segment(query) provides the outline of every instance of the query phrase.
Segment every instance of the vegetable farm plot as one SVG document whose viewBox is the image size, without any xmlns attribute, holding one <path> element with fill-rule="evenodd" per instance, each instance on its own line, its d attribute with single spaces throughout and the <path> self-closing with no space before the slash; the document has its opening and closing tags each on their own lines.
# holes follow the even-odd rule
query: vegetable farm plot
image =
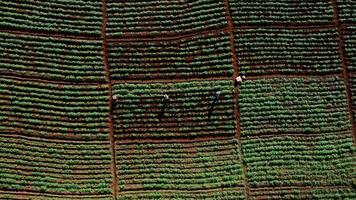
<svg viewBox="0 0 356 200">
<path fill-rule="evenodd" d="M 19 81 L 8 78 L 0 78 L 0 132 L 7 131 L 15 132 L 22 135 L 33 136 L 38 136 L 46 138 L 57 138 L 95 140 L 108 140 L 108 117 L 109 107 L 108 103 L 109 99 L 107 85 L 97 85 L 93 86 L 85 85 L 67 85 L 42 83 L 27 81 Z"/>
<path fill-rule="evenodd" d="M 100 36 L 100 27 L 102 22 L 101 1 L 83 0 L 62 0 L 40 1 L 24 0 L 14 1 L 0 0 L 0 27 L 9 30 L 17 30 L 31 32 L 42 32 L 66 34 L 79 35 Z"/>
<path fill-rule="evenodd" d="M 158 79 L 181 78 L 212 77 L 231 77 L 233 72 L 231 57 L 230 41 L 227 33 L 221 32 L 219 33 L 212 33 L 204 35 L 197 35 L 191 38 L 169 41 L 111 43 L 109 45 L 109 60 L 111 64 L 111 75 L 114 80 L 131 79 Z"/>
<path fill-rule="evenodd" d="M 109 37 L 123 36 L 127 35 L 146 36 L 159 36 L 177 34 L 183 34 L 210 29 L 215 29 L 225 27 L 227 23 L 225 16 L 224 4 L 223 1 L 217 0 L 202 0 L 192 1 L 170 0 L 149 0 L 143 1 L 129 0 L 124 2 L 109 0 L 108 3 L 108 23 L 106 32 Z"/>
<path fill-rule="evenodd" d="M 260 199 L 271 199 L 269 200 L 276 199 L 274 200 L 283 199 L 293 199 L 297 200 L 302 199 L 320 199 L 324 200 L 345 199 L 352 199 L 356 198 L 355 192 L 352 188 L 348 187 L 336 187 L 331 186 L 327 187 L 292 187 L 284 189 L 275 189 L 271 190 L 270 188 L 266 188 L 265 190 L 261 189 L 255 189 L 257 190 L 252 189 L 251 199 L 255 200 Z"/>
<path fill-rule="evenodd" d="M 235 45 L 238 53 L 239 63 L 239 70 L 250 75 L 258 75 L 279 73 L 292 74 L 307 74 L 336 73 L 342 71 L 338 50 L 338 35 L 336 29 L 286 29 L 264 28 L 256 29 L 238 29 L 235 35 Z"/>
<path fill-rule="evenodd" d="M 285 0 L 281 1 L 275 0 L 253 1 L 249 0 L 229 0 L 230 4 L 231 13 L 235 23 L 237 26 L 250 25 L 258 25 L 262 26 L 275 25 L 309 25 L 328 24 L 332 23 L 333 17 L 333 12 L 332 1 L 318 0 L 313 1 L 305 0 L 301 0 L 297 1 L 293 0 Z"/>
<path fill-rule="evenodd" d="M 160 83 L 138 84 L 132 83 L 118 84 L 114 85 L 114 92 L 118 97 L 119 101 L 114 111 L 114 115 L 116 132 L 117 139 L 126 138 L 180 138 L 210 136 L 231 136 L 235 134 L 235 124 L 233 110 L 232 83 L 230 80 L 225 81 L 200 81 L 173 83 Z M 221 92 L 221 98 L 214 108 L 212 109 L 213 99 L 213 94 L 217 91 Z M 170 98 L 169 102 L 164 106 L 164 96 L 166 93 Z M 209 117 L 209 110 L 214 110 Z"/>
<path fill-rule="evenodd" d="M 11 197 L 13 191 L 24 191 L 24 196 L 27 193 L 34 195 L 34 199 L 45 196 L 49 197 L 74 198 L 79 197 L 83 198 L 88 197 L 94 197 L 97 199 L 104 198 L 108 199 L 112 194 L 111 186 L 112 176 L 110 170 L 111 155 L 109 142 L 80 142 L 58 141 L 47 140 L 31 137 L 20 137 L 8 134 L 6 131 L 1 131 L 0 140 L 1 151 L 0 156 L 1 161 L 0 164 L 0 198 Z"/>
<path fill-rule="evenodd" d="M 348 0 L 337 0 L 337 2 L 339 13 L 339 17 L 341 22 L 354 23 L 356 22 L 356 2 Z"/>
<path fill-rule="evenodd" d="M 24 77 L 37 78 L 48 80 L 79 82 L 105 82 L 105 77 L 102 62 L 102 41 L 91 41 L 67 39 L 62 39 L 51 37 L 32 36 L 15 34 L 3 33 L 0 32 L 0 50 L 1 54 L 0 63 L 0 75 L 8 75 Z"/>
<path fill-rule="evenodd" d="M 237 140 L 233 137 L 226 137 L 225 139 L 187 142 L 145 143 L 120 144 L 120 139 L 116 146 L 119 183 L 119 190 L 124 193 L 132 191 L 137 191 L 133 196 L 142 198 L 144 192 L 156 191 L 155 195 L 156 199 L 171 197 L 175 197 L 191 199 L 195 197 L 206 198 L 221 197 L 220 195 L 227 194 L 226 199 L 243 199 L 243 192 L 242 169 L 238 155 L 240 154 L 237 144 Z M 197 194 L 193 194 L 198 190 L 202 191 Z M 150 198 L 153 199 L 153 194 L 149 194 Z M 209 192 L 205 194 L 205 189 Z"/>
<path fill-rule="evenodd" d="M 339 77 L 335 76 L 323 78 L 274 78 L 254 80 L 248 80 L 242 86 L 239 102 L 241 119 L 241 135 L 244 137 L 248 136 L 277 134 L 296 133 L 310 134 L 319 133 L 329 133 L 352 130 L 347 109 L 346 90 L 343 80 Z"/>
<path fill-rule="evenodd" d="M 300 136 L 274 136 L 262 138 L 246 138 L 242 139 L 242 147 L 244 154 L 244 160 L 247 166 L 249 186 L 252 188 L 299 186 L 320 186 L 324 187 L 333 186 L 345 186 L 352 187 L 352 181 L 356 179 L 354 165 L 356 161 L 355 154 L 356 150 L 352 140 L 351 131 L 343 132 L 326 132 L 320 135 Z"/>
<path fill-rule="evenodd" d="M 346 58 L 348 65 L 349 70 L 353 71 L 354 73 L 356 70 L 356 26 L 347 27 L 345 36 L 344 34 L 345 44 L 345 50 Z"/>
</svg>

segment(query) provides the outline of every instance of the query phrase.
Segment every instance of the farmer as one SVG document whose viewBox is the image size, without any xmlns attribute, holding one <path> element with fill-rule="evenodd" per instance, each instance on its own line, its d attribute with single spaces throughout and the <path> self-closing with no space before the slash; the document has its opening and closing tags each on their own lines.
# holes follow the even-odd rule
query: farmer
<svg viewBox="0 0 356 200">
<path fill-rule="evenodd" d="M 242 81 L 246 79 L 245 74 L 241 73 L 237 78 L 236 76 L 235 83 L 235 87 L 239 87 L 241 85 Z"/>
<path fill-rule="evenodd" d="M 209 120 L 211 116 L 215 106 L 218 101 L 219 101 L 221 92 L 220 91 L 216 91 L 213 96 L 214 99 L 212 104 L 211 105 L 211 106 L 208 113 L 208 118 Z"/>
<path fill-rule="evenodd" d="M 165 109 L 170 99 L 168 95 L 166 94 L 164 94 L 163 99 L 164 97 L 163 102 L 163 104 L 160 112 L 158 116 L 159 121 L 161 121 L 162 118 L 164 114 Z"/>
<path fill-rule="evenodd" d="M 114 108 L 118 102 L 118 97 L 115 95 L 113 95 L 112 98 L 112 105 L 110 111 L 111 115 L 113 112 Z"/>
</svg>

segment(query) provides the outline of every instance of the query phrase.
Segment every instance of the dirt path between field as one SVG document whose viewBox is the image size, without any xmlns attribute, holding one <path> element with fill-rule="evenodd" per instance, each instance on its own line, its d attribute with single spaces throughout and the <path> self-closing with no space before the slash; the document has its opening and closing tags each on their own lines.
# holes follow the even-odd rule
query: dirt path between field
<svg viewBox="0 0 356 200">
<path fill-rule="evenodd" d="M 243 177 L 244 192 L 246 199 L 250 199 L 250 191 L 248 183 L 247 174 L 247 167 L 244 161 L 244 158 L 242 150 L 241 141 L 240 115 L 239 106 L 239 92 L 236 88 L 233 96 L 234 98 L 234 113 L 236 120 L 235 119 L 236 125 L 236 133 L 235 137 L 237 138 L 238 147 L 239 151 L 239 158 L 243 171 L 242 177 Z M 224 0 L 224 5 L 226 16 L 226 17 L 228 24 L 228 28 L 230 39 L 230 46 L 232 57 L 232 62 L 234 70 L 233 81 L 235 80 L 239 73 L 238 60 L 237 54 L 236 50 L 234 33 L 235 27 L 230 10 L 229 1 L 230 0 Z"/>
<path fill-rule="evenodd" d="M 339 16 L 339 12 L 336 0 L 332 0 L 332 2 L 334 13 L 334 24 L 336 25 L 338 33 L 338 40 L 339 52 L 341 60 L 341 62 L 343 70 L 343 75 L 344 81 L 346 88 L 346 93 L 347 97 L 349 114 L 351 123 L 352 125 L 353 137 L 354 145 L 356 142 L 356 125 L 353 110 L 353 105 L 351 89 L 351 83 L 350 74 L 348 70 L 346 59 L 345 47 L 344 40 L 344 26 L 340 22 Z"/>
<path fill-rule="evenodd" d="M 112 110 L 113 108 L 113 91 L 109 64 L 108 51 L 109 51 L 108 46 L 106 35 L 106 28 L 108 21 L 107 4 L 107 0 L 102 0 L 102 9 L 103 19 L 101 27 L 101 37 L 103 41 L 103 62 L 105 71 L 106 79 L 108 84 L 109 96 L 109 102 L 108 100 L 109 106 L 108 121 L 109 131 L 109 135 L 111 150 L 112 159 L 111 164 L 111 169 L 113 178 L 112 183 L 113 199 L 117 200 L 116 199 L 118 190 L 117 189 L 117 174 L 116 169 L 117 171 L 116 160 L 115 144 L 114 129 L 114 123 Z"/>
</svg>

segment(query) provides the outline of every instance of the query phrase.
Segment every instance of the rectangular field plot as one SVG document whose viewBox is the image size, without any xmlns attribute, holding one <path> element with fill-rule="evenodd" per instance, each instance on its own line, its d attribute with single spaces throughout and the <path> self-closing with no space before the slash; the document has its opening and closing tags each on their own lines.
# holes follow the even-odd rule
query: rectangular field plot
<svg viewBox="0 0 356 200">
<path fill-rule="evenodd" d="M 232 136 L 225 139 L 216 139 L 208 141 L 176 142 L 177 141 L 143 143 L 121 144 L 118 142 L 116 146 L 117 170 L 119 182 L 118 183 L 119 191 L 136 191 L 136 194 L 146 191 L 160 191 L 171 190 L 178 195 L 182 192 L 193 192 L 199 190 L 217 190 L 222 193 L 225 189 L 243 187 L 242 174 L 242 168 L 240 164 L 237 142 Z"/>
<path fill-rule="evenodd" d="M 0 143 L 1 149 L 0 160 L 0 190 L 9 191 L 21 191 L 38 193 L 40 197 L 46 196 L 46 194 L 63 195 L 62 197 L 66 197 L 66 195 L 82 195 L 82 197 L 93 195 L 98 195 L 98 198 L 112 195 L 111 187 L 112 179 L 112 175 L 110 171 L 111 155 L 109 142 L 102 143 L 96 142 L 82 142 L 56 141 L 47 140 L 32 138 L 23 138 L 16 135 L 7 135 L 5 130 L 0 135 Z"/>
<path fill-rule="evenodd" d="M 135 34 L 139 36 L 156 35 L 178 34 L 209 29 L 220 28 L 226 25 L 227 21 L 225 17 L 224 2 L 219 0 L 179 1 L 181 0 L 149 0 L 143 1 L 129 0 L 124 2 L 109 0 L 108 5 L 108 15 L 107 36 L 125 36 L 125 34 Z"/>
<path fill-rule="evenodd" d="M 78 0 L 74 1 L 70 0 L 62 0 L 40 1 L 25 0 L 15 1 L 0 0 L 0 27 L 7 29 L 17 29 L 25 31 L 27 30 L 39 32 L 61 33 L 63 34 L 100 35 L 100 28 L 102 20 L 101 1 L 83 0 Z"/>
<path fill-rule="evenodd" d="M 102 57 L 102 43 L 100 42 L 79 40 L 61 39 L 50 37 L 46 37 L 23 35 L 19 35 L 4 33 L 0 33 L 0 74 L 7 75 L 24 76 L 34 78 L 39 78 L 52 80 L 81 82 L 86 81 L 90 82 L 97 81 L 105 82 L 105 78 Z"/>
<path fill-rule="evenodd" d="M 233 71 L 229 35 L 222 32 L 213 34 L 199 35 L 189 38 L 178 40 L 154 42 L 135 42 L 113 43 L 109 44 L 109 58 L 111 65 L 111 72 L 113 79 L 119 80 L 126 79 L 163 79 L 176 78 L 199 77 L 212 77 L 223 76 L 227 77 L 232 76 Z"/>
<path fill-rule="evenodd" d="M 342 68 L 340 62 L 338 47 L 338 37 L 336 29 L 315 30 L 297 29 L 270 29 L 260 28 L 258 29 L 242 29 L 238 30 L 235 36 L 236 45 L 239 61 L 240 71 L 249 74 L 255 75 L 260 74 L 283 73 L 293 74 L 314 73 L 320 73 L 341 72 Z"/>
<path fill-rule="evenodd" d="M 344 132 L 325 132 L 319 135 L 305 136 L 290 136 L 290 135 L 256 138 L 242 139 L 242 148 L 244 153 L 244 157 L 248 170 L 248 180 L 251 188 L 294 186 L 347 186 L 352 187 L 353 182 L 356 178 L 354 165 L 356 161 L 355 153 L 356 149 L 353 144 L 351 130 Z"/>
<path fill-rule="evenodd" d="M 302 187 L 294 187 L 280 188 L 282 189 L 276 188 L 260 188 L 252 189 L 250 193 L 252 200 L 263 199 L 276 199 L 274 200 L 281 199 L 317 199 L 324 200 L 347 199 L 355 199 L 356 195 L 352 187 L 340 187 L 336 186 L 316 187 L 304 186 L 306 187 L 300 186 Z"/>
<path fill-rule="evenodd" d="M 339 77 L 330 77 L 326 78 L 275 78 L 255 80 L 248 80 L 244 82 L 241 88 L 240 100 L 241 132 L 242 136 L 263 135 L 286 133 L 299 133 L 310 134 L 323 132 L 342 131 L 346 131 L 351 130 L 351 125 L 349 120 L 345 86 L 343 80 Z"/>
<path fill-rule="evenodd" d="M 5 131 L 15 132 L 22 135 L 34 135 L 46 138 L 68 138 L 108 140 L 108 126 L 109 100 L 107 84 L 95 86 L 64 85 L 34 82 L 28 81 L 18 81 L 11 79 L 0 78 L 0 132 Z"/>
<path fill-rule="evenodd" d="M 349 69 L 354 72 L 356 71 L 356 26 L 351 26 L 349 27 L 348 27 L 346 32 L 345 33 L 344 38 L 345 42 L 345 49 L 346 59 L 348 66 Z"/>
<path fill-rule="evenodd" d="M 232 81 L 227 81 L 211 81 L 171 83 L 133 84 L 118 84 L 114 85 L 114 92 L 118 97 L 118 104 L 115 108 L 114 113 L 114 117 L 116 129 L 116 138 L 165 138 L 173 137 L 177 138 L 213 135 L 235 135 L 235 122 L 233 112 Z M 220 100 L 213 109 L 211 109 L 213 101 L 213 94 L 217 91 L 221 91 Z M 166 94 L 171 98 L 164 108 L 164 95 Z M 209 119 L 209 110 L 212 110 L 211 114 Z"/>
<path fill-rule="evenodd" d="M 356 2 L 353 0 L 337 0 L 337 3 L 339 11 L 339 17 L 341 22 L 348 22 L 355 23 L 356 21 Z"/>
<path fill-rule="evenodd" d="M 294 24 L 327 24 L 332 22 L 333 16 L 333 9 L 331 1 L 319 0 L 312 1 L 308 0 L 301 0 L 297 1 L 293 0 L 285 0 L 281 1 L 275 0 L 259 0 L 255 1 L 249 0 L 229 0 L 231 12 L 236 25 L 267 25 Z"/>
</svg>

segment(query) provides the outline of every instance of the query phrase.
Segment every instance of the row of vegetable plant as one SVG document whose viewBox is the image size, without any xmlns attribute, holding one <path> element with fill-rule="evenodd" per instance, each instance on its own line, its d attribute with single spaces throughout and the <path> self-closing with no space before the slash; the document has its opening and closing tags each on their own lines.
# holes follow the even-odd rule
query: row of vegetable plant
<svg viewBox="0 0 356 200">
<path fill-rule="evenodd" d="M 239 159 L 237 140 L 232 137 L 227 137 L 224 139 L 205 141 L 193 141 L 189 143 L 172 142 L 162 143 L 143 143 L 121 144 L 116 145 L 117 170 L 119 179 L 118 186 L 120 191 L 153 190 L 177 190 L 190 191 L 207 189 L 230 188 L 243 188 L 242 173 L 242 168 Z"/>
<path fill-rule="evenodd" d="M 345 52 L 348 68 L 352 71 L 356 71 L 356 26 L 348 26 L 350 27 L 346 27 L 346 31 L 344 32 L 345 48 Z"/>
<path fill-rule="evenodd" d="M 25 35 L 18 35 L 6 33 L 0 33 L 0 50 L 1 54 L 0 63 L 0 74 L 41 78 L 52 80 L 80 82 L 86 81 L 91 82 L 105 82 L 104 68 L 102 62 L 102 42 L 79 40 L 63 39 L 59 39 L 51 37 L 41 37 Z"/>
<path fill-rule="evenodd" d="M 72 138 L 71 137 L 86 139 L 94 139 L 107 140 L 108 132 L 108 113 L 109 113 L 107 84 L 89 86 L 50 84 L 27 81 L 18 81 L 7 78 L 0 78 L 0 99 L 1 103 L 0 108 L 0 130 L 4 131 L 13 130 L 25 135 L 35 135 L 45 137 Z"/>
<path fill-rule="evenodd" d="M 293 24 L 331 24 L 333 19 L 333 12 L 332 1 L 318 0 L 313 1 L 303 0 L 298 1 L 290 0 L 283 1 L 273 0 L 256 1 L 246 0 L 229 0 L 230 4 L 231 11 L 234 21 L 236 25 L 258 25 Z"/>
<path fill-rule="evenodd" d="M 132 34 L 140 36 L 155 35 L 163 35 L 172 33 L 179 34 L 213 28 L 225 27 L 227 23 L 225 16 L 224 4 L 223 1 L 215 0 L 179 1 L 181 0 L 152 0 L 140 1 L 130 0 L 123 2 L 109 0 L 108 5 L 108 19 L 107 32 L 108 36 L 121 36 L 127 34 Z"/>
<path fill-rule="evenodd" d="M 237 53 L 238 53 L 240 71 L 250 74 L 293 73 L 291 74 L 303 73 L 319 73 L 342 72 L 338 50 L 338 34 L 336 29 L 322 29 L 318 30 L 308 29 L 287 29 L 265 28 L 260 28 L 256 29 L 238 29 L 235 36 Z"/>
<path fill-rule="evenodd" d="M 74 143 L 67 141 L 60 142 L 47 140 L 39 140 L 35 138 L 6 137 L 6 135 L 0 135 L 0 142 L 1 150 L 0 157 L 2 162 L 0 164 L 0 190 L 12 190 L 32 192 L 39 192 L 43 194 L 78 194 L 82 195 L 103 194 L 111 195 L 112 191 L 110 186 L 112 179 L 110 168 L 111 158 L 109 142 L 105 143 L 85 142 L 76 142 Z"/>
<path fill-rule="evenodd" d="M 356 159 L 355 155 L 356 149 L 353 143 L 351 130 L 342 132 L 324 132 L 320 135 L 308 136 L 274 136 L 263 138 L 242 138 L 242 147 L 244 154 L 244 160 L 246 163 L 248 171 L 248 183 L 251 188 L 268 187 L 309 186 L 345 186 L 352 187 L 353 183 L 355 179 L 354 166 Z"/>
<path fill-rule="evenodd" d="M 254 80 L 247 80 L 242 86 L 239 100 L 241 120 L 241 135 L 248 136 L 260 134 L 299 133 L 311 134 L 323 132 L 344 131 L 350 130 L 351 126 L 349 122 L 348 109 L 346 97 L 346 89 L 342 78 L 337 76 L 325 78 L 274 78 Z"/>
<path fill-rule="evenodd" d="M 339 12 L 339 17 L 341 22 L 351 23 L 355 23 L 356 21 L 356 4 L 354 1 L 350 0 L 336 0 Z"/>
<path fill-rule="evenodd" d="M 187 38 L 173 41 L 147 42 L 113 43 L 110 44 L 110 50 L 109 57 L 112 79 L 151 79 L 158 78 L 162 79 L 177 78 L 223 76 L 227 77 L 232 76 L 233 70 L 231 58 L 230 41 L 227 33 L 213 33 L 205 35 L 198 35 L 191 38 Z"/>
<path fill-rule="evenodd" d="M 81 0 L 66 0 L 44 1 L 21 0 L 17 1 L 0 0 L 0 25 L 2 28 L 19 30 L 43 32 L 69 34 L 91 35 L 100 36 L 100 29 L 102 21 L 101 1 Z"/>
<path fill-rule="evenodd" d="M 181 137 L 188 137 L 214 135 L 233 135 L 235 132 L 235 123 L 233 113 L 232 80 L 226 81 L 199 81 L 175 83 L 130 84 L 118 84 L 114 85 L 114 92 L 119 99 L 117 105 L 114 109 L 114 115 L 116 131 L 116 137 L 121 138 L 158 138 Z M 218 91 L 221 92 L 219 100 L 213 108 L 213 94 Z M 166 104 L 164 100 L 165 93 L 169 96 L 170 100 Z"/>
</svg>

